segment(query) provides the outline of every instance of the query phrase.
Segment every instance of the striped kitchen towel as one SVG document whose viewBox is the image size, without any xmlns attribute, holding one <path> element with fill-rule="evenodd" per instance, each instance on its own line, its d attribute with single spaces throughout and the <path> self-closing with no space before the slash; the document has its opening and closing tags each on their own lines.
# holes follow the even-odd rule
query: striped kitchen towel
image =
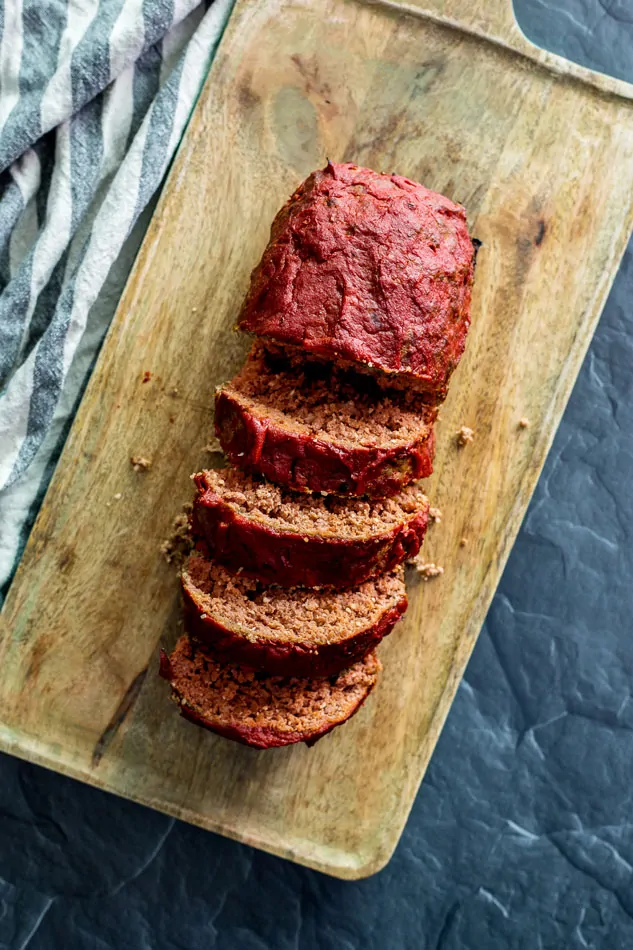
<svg viewBox="0 0 633 950">
<path fill-rule="evenodd" d="M 176 149 L 229 14 L 233 0 L 92 0 L 0 0 L 0 604 L 26 541 L 150 215 L 152 201 Z"/>
</svg>

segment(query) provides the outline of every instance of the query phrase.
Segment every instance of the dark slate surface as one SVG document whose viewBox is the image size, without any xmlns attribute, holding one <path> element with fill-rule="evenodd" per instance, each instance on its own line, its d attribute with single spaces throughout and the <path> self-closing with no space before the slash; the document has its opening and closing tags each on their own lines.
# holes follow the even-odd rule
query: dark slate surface
<svg viewBox="0 0 633 950">
<path fill-rule="evenodd" d="M 367 882 L 343 883 L 288 864 L 4 756 L 0 762 L 0 949 L 128 950 L 342 950 L 400 948 L 447 950 L 544 950 L 566 948 L 633 948 L 633 719 L 632 684 L 633 450 L 633 253 L 629 249 L 523 527 L 396 855 L 387 869 Z M 525 31 L 543 45 L 633 80 L 633 1 L 627 0 L 519 0 L 518 13 Z"/>
</svg>

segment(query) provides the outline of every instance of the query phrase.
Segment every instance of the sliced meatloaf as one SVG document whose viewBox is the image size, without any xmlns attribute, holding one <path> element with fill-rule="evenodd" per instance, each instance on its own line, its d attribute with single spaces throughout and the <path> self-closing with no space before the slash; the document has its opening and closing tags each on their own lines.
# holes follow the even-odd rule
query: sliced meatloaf
<svg viewBox="0 0 633 950">
<path fill-rule="evenodd" d="M 425 404 L 417 392 L 386 391 L 370 377 L 310 361 L 300 365 L 257 341 L 238 376 L 215 392 L 215 431 L 230 462 L 248 471 L 261 474 L 276 483 L 300 491 L 322 491 L 345 495 L 383 497 L 397 494 L 405 485 L 431 474 L 435 442 L 432 428 L 438 410 Z"/>
<path fill-rule="evenodd" d="M 278 675 L 329 675 L 339 671 L 363 656 L 390 632 L 407 607 L 403 568 L 343 591 L 296 589 L 289 590 L 277 587 L 266 587 L 242 574 L 232 574 L 197 550 L 188 559 L 182 573 L 186 628 L 191 635 L 208 644 L 217 659 Z"/>
<path fill-rule="evenodd" d="M 225 737 L 259 749 L 266 749 L 304 742 L 311 745 L 328 732 L 348 719 L 359 709 L 375 685 L 381 666 L 375 654 L 371 653 L 347 669 L 332 677 L 290 678 L 267 675 L 246 670 L 234 665 L 220 663 L 198 644 L 183 635 L 170 656 L 161 651 L 161 675 L 171 683 L 173 698 L 184 717 Z"/>
<path fill-rule="evenodd" d="M 251 278 L 251 285 L 238 322 L 241 328 L 286 344 L 295 345 L 327 359 L 343 359 L 405 378 L 409 384 L 443 397 L 451 374 L 462 354 L 469 325 L 475 251 L 467 227 L 465 209 L 442 196 L 400 175 L 386 175 L 351 164 L 330 164 L 314 173 L 300 186 L 274 220 L 269 243 Z"/>
<path fill-rule="evenodd" d="M 408 486 L 395 497 L 375 500 L 293 492 L 233 467 L 216 471 L 204 471 L 193 476 L 198 490 L 193 509 L 194 532 L 205 539 L 213 557 L 234 572 L 242 570 L 246 576 L 284 587 L 322 587 L 343 588 L 357 585 L 379 574 L 389 571 L 418 553 L 427 527 L 429 504 L 419 485 Z"/>
</svg>

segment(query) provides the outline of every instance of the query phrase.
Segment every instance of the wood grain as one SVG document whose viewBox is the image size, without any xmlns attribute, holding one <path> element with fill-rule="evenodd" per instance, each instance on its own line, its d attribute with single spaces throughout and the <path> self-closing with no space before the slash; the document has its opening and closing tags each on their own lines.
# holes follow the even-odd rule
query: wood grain
<svg viewBox="0 0 633 950">
<path fill-rule="evenodd" d="M 625 246 L 633 223 L 633 110 L 630 87 L 534 50 L 515 27 L 507 0 L 434 0 L 423 5 L 332 0 L 239 0 L 134 269 L 3 612 L 0 663 L 0 748 L 209 828 L 342 877 L 361 877 L 380 869 L 393 851 L 506 560 Z M 426 555 L 446 568 L 443 578 L 427 583 L 411 578 L 410 613 L 381 648 L 384 681 L 354 721 L 315 746 L 258 753 L 211 736 L 179 719 L 156 672 L 158 643 L 173 644 L 179 627 L 178 582 L 157 551 L 181 505 L 192 495 L 188 475 L 205 463 L 213 387 L 235 371 L 248 345 L 232 328 L 251 270 L 262 252 L 273 214 L 300 180 L 328 156 L 405 174 L 466 204 L 474 233 L 484 242 L 478 262 L 472 332 L 439 424 L 436 472 L 427 488 L 444 519 L 428 533 Z M 454 435 L 463 423 L 475 429 L 475 442 L 459 450 Z M 131 454 L 154 460 L 148 473 L 133 472 Z"/>
</svg>

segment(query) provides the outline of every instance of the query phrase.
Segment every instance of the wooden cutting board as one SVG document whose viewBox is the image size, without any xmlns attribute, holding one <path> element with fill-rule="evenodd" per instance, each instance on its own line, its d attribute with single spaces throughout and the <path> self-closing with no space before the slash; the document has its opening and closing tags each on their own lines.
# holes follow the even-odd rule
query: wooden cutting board
<svg viewBox="0 0 633 950">
<path fill-rule="evenodd" d="M 489 604 L 633 226 L 633 87 L 586 71 L 531 47 L 513 22 L 510 0 L 426 0 L 405 4 L 346 0 L 239 0 L 117 313 L 5 606 L 0 645 L 0 748 L 137 801 L 340 877 L 359 878 L 383 867 L 394 849 Z M 180 719 L 157 672 L 158 644 L 172 645 L 179 628 L 178 580 L 158 552 L 181 505 L 191 497 L 190 473 L 206 463 L 213 387 L 237 369 L 248 345 L 232 329 L 251 269 L 262 252 L 273 214 L 302 178 L 328 156 L 410 176 L 466 205 L 474 234 L 484 242 L 478 262 L 472 331 L 439 425 L 436 470 L 427 491 L 444 516 L 429 532 L 425 555 L 445 568 L 444 577 L 425 583 L 410 577 L 411 610 L 379 651 L 386 669 L 380 686 L 355 720 L 315 746 L 258 753 L 204 733 Z M 475 429 L 475 442 L 459 450 L 454 435 L 463 424 Z M 132 471 L 132 454 L 154 460 L 147 474 Z"/>
</svg>

